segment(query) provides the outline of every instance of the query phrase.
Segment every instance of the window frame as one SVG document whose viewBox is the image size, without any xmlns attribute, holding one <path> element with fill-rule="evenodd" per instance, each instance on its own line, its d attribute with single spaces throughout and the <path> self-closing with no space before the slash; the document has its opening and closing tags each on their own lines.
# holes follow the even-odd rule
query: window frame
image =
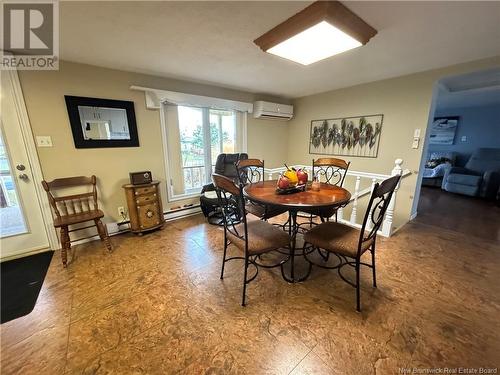
<svg viewBox="0 0 500 375">
<path fill-rule="evenodd" d="M 239 130 L 242 136 L 241 151 L 235 152 L 246 152 L 247 136 L 247 112 L 239 112 L 237 109 L 225 108 L 201 107 L 193 105 L 180 104 L 175 107 L 192 107 L 202 110 L 202 124 L 204 148 L 204 160 L 205 176 L 211 175 L 213 168 L 212 161 L 215 165 L 215 160 L 211 160 L 211 144 L 210 121 L 210 110 L 225 110 L 233 112 L 235 119 L 235 137 L 234 141 L 236 147 L 237 141 L 237 135 Z M 170 173 L 168 142 L 167 141 L 167 123 L 165 111 L 167 110 L 168 103 L 162 103 L 160 110 L 160 117 L 162 136 L 162 140 L 164 155 L 163 154 L 166 180 L 167 202 L 175 202 L 200 197 L 201 186 L 197 192 L 186 192 L 183 194 L 173 194 L 172 187 L 172 177 Z M 238 116 L 242 115 L 241 122 L 241 130 L 236 129 L 238 126 Z M 219 128 L 222 129 L 222 121 L 220 120 Z M 205 149 L 206 145 L 209 145 L 208 150 Z M 204 184 L 209 184 L 210 182 L 205 181 Z M 184 170 L 182 174 L 184 177 Z"/>
</svg>

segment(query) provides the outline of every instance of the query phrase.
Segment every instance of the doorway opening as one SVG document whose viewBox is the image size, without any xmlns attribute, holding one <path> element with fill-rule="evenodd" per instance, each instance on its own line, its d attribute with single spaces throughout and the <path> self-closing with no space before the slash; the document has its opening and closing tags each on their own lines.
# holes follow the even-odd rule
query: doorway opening
<svg viewBox="0 0 500 375">
<path fill-rule="evenodd" d="M 459 231 L 467 235 L 500 242 L 500 69 L 495 69 L 444 78 L 438 81 L 435 87 L 422 158 L 419 178 L 420 184 L 417 191 L 413 209 L 415 221 L 447 229 Z"/>
</svg>

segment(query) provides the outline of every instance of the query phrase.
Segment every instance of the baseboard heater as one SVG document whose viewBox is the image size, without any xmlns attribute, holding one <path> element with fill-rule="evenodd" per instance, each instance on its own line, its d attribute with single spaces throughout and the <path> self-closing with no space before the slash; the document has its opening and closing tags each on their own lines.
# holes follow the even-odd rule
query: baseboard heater
<svg viewBox="0 0 500 375">
<path fill-rule="evenodd" d="M 165 222 L 170 222 L 201 213 L 200 205 L 194 205 L 192 206 L 184 207 L 174 210 L 170 210 L 163 212 Z M 107 223 L 106 225 L 108 229 L 108 235 L 112 236 L 128 232 L 129 230 L 128 226 L 130 220 L 126 220 L 119 223 Z M 76 245 L 100 239 L 98 235 L 95 235 L 79 239 L 72 244 Z M 110 230 L 110 227 L 118 228 L 118 230 Z M 120 227 L 128 225 L 127 226 L 126 228 L 120 229 Z"/>
</svg>

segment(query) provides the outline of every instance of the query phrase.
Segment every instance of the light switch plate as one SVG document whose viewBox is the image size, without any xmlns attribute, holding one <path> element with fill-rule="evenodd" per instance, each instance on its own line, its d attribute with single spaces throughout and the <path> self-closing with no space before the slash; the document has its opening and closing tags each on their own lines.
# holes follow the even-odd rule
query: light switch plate
<svg viewBox="0 0 500 375">
<path fill-rule="evenodd" d="M 413 138 L 412 147 L 414 149 L 418 149 L 419 145 L 420 138 L 419 137 L 415 137 Z"/>
<path fill-rule="evenodd" d="M 414 130 L 414 138 L 419 138 L 421 134 L 421 130 L 422 129 L 418 128 Z"/>
<path fill-rule="evenodd" d="M 52 147 L 52 141 L 50 136 L 36 136 L 36 143 L 38 147 Z"/>
</svg>

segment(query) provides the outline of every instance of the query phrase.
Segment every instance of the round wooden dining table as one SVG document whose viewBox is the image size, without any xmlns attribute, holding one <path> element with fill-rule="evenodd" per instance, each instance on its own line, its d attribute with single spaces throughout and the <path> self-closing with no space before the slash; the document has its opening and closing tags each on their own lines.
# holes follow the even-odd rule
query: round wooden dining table
<svg viewBox="0 0 500 375">
<path fill-rule="evenodd" d="M 286 208 L 289 212 L 289 223 L 290 233 L 292 237 L 290 252 L 290 276 L 283 275 L 286 281 L 291 282 L 303 281 L 308 276 L 297 279 L 295 277 L 295 257 L 297 237 L 299 226 L 297 222 L 297 216 L 298 212 L 308 209 L 325 209 L 338 208 L 346 205 L 351 200 L 351 193 L 344 188 L 329 184 L 321 183 L 318 191 L 311 190 L 310 182 L 306 185 L 306 190 L 289 194 L 278 194 L 276 190 L 277 184 L 277 180 L 267 180 L 246 185 L 243 190 L 244 196 L 248 199 L 259 204 L 276 206 Z"/>
</svg>

